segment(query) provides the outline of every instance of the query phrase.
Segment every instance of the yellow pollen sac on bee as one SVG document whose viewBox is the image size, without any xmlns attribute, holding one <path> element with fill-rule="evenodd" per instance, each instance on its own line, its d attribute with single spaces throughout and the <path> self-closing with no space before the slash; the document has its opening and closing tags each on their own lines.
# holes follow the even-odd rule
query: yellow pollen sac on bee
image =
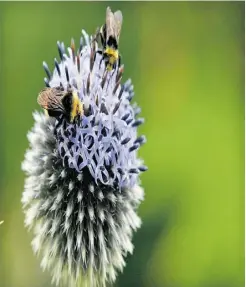
<svg viewBox="0 0 246 287">
<path fill-rule="evenodd" d="M 108 58 L 107 68 L 105 68 L 109 71 L 111 71 L 112 70 L 114 65 L 118 59 L 119 57 L 119 55 L 118 50 L 113 49 L 115 48 L 107 47 L 104 52 L 105 56 L 106 54 Z"/>
<path fill-rule="evenodd" d="M 79 115 L 82 116 L 83 114 L 83 105 L 78 96 L 77 92 L 73 92 L 73 98 L 71 114 L 70 113 L 71 123 L 75 118 L 75 117 Z"/>
<path fill-rule="evenodd" d="M 106 54 L 110 57 L 115 58 L 113 59 L 117 60 L 119 55 L 118 56 L 118 51 L 112 48 L 108 47 L 105 49 L 105 54 Z"/>
</svg>

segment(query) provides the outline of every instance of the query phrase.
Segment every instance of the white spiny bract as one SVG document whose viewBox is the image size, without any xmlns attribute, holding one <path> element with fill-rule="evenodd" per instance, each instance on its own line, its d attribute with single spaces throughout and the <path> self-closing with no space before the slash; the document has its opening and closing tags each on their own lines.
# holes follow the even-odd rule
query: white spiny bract
<svg viewBox="0 0 246 287">
<path fill-rule="evenodd" d="M 139 173 L 147 169 L 137 157 L 137 150 L 146 141 L 144 136 L 137 137 L 137 128 L 144 120 L 135 118 L 140 111 L 138 107 L 130 103 L 134 94 L 130 79 L 124 85 L 120 84 L 123 67 L 105 74 L 105 66 L 99 54 L 94 58 L 97 47 L 92 45 L 91 38 L 83 31 L 79 51 L 75 53 L 73 39 L 66 55 L 64 44 L 58 42 L 58 49 L 61 60 L 60 64 L 55 58 L 55 68 L 52 74 L 46 63 L 43 64 L 48 77 L 44 79 L 47 86 L 68 88 L 76 90 L 84 106 L 85 113 L 78 124 L 68 124 L 62 115 L 58 119 L 47 117 L 44 113 L 34 112 L 34 126 L 28 134 L 28 138 L 30 146 L 25 155 L 22 168 L 26 175 L 25 185 L 22 200 L 25 217 L 25 225 L 34 232 L 32 246 L 35 253 L 41 256 L 41 268 L 50 270 L 54 284 L 64 283 L 70 286 L 106 286 L 107 282 L 114 282 L 118 271 L 122 271 L 125 264 L 124 257 L 133 251 L 132 239 L 133 231 L 140 227 L 141 221 L 136 212 L 137 207 L 143 199 L 144 193 L 140 186 Z"/>
</svg>

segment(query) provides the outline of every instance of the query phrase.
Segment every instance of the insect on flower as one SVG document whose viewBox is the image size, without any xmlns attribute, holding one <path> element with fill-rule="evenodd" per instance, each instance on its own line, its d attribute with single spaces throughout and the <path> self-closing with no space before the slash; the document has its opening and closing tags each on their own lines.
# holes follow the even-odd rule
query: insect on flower
<svg viewBox="0 0 246 287">
<path fill-rule="evenodd" d="M 29 146 L 26 152 L 22 167 L 26 177 L 22 198 L 23 210 L 25 214 L 25 226 L 33 232 L 32 246 L 34 253 L 40 256 L 42 270 L 48 269 L 56 286 L 91 287 L 105 287 L 115 282 L 118 273 L 123 271 L 126 256 L 133 253 L 134 246 L 132 240 L 133 234 L 141 225 L 141 219 L 138 215 L 137 208 L 144 199 L 144 191 L 141 185 L 140 175 L 147 170 L 143 160 L 138 157 L 138 151 L 146 141 L 145 135 L 138 135 L 138 127 L 144 123 L 144 118 L 139 117 L 141 110 L 137 104 L 132 102 L 134 95 L 134 89 L 130 79 L 122 84 L 123 66 L 118 66 L 119 56 L 117 49 L 120 29 L 116 24 L 122 24 L 122 12 L 112 13 L 108 7 L 104 31 L 101 35 L 104 45 L 103 53 L 98 53 L 98 48 L 92 36 L 82 30 L 79 49 L 75 50 L 75 43 L 72 38 L 70 47 L 66 48 L 63 42 L 57 42 L 60 60 L 54 59 L 55 68 L 52 73 L 44 61 L 43 66 L 47 76 L 44 80 L 46 87 L 38 96 L 38 102 L 49 116 L 38 112 L 34 112 L 34 125 L 28 135 Z M 102 61 L 106 62 L 106 70 L 99 68 Z M 114 70 L 109 74 L 107 69 Z"/>
<path fill-rule="evenodd" d="M 49 116 L 53 117 L 57 117 L 63 114 L 69 123 L 77 122 L 79 118 L 83 115 L 83 105 L 78 96 L 77 92 L 73 91 L 65 91 L 58 87 L 56 88 L 46 88 L 42 90 L 39 94 L 37 99 L 38 103 L 46 112 Z"/>
<path fill-rule="evenodd" d="M 106 70 L 111 71 L 111 70 L 116 68 L 116 64 L 118 60 L 118 66 L 120 66 L 120 60 L 121 58 L 118 50 L 119 40 L 122 24 L 123 19 L 122 12 L 118 10 L 114 14 L 111 10 L 109 6 L 106 11 L 106 20 L 105 24 L 96 32 L 95 40 L 96 39 L 97 41 L 100 36 L 102 47 L 103 45 L 103 50 L 98 50 L 97 53 L 101 54 L 106 66 Z"/>
</svg>

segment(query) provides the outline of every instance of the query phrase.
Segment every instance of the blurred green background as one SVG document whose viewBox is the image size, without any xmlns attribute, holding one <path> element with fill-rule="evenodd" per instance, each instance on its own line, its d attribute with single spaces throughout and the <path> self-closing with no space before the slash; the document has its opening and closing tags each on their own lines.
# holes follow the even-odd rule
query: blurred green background
<svg viewBox="0 0 246 287">
<path fill-rule="evenodd" d="M 42 66 L 43 59 L 53 68 L 53 59 L 58 56 L 56 41 L 61 39 L 67 46 L 73 36 L 78 43 L 82 27 L 90 34 L 104 21 L 106 7 L 110 5 L 113 10 L 122 9 L 124 19 L 120 43 L 120 50 L 125 68 L 124 80 L 131 78 L 134 84 L 136 97 L 146 121 L 140 132 L 146 134 L 148 142 L 140 152 L 150 170 L 142 175 L 142 181 L 146 194 L 145 200 L 138 211 L 144 222 L 142 227 L 134 236 L 135 250 L 133 256 L 128 256 L 124 273 L 118 276 L 117 287 L 240 287 L 244 286 L 244 2 L 109 2 L 50 2 L 30 3 L 0 2 L 0 157 L 0 221 L 4 219 L 4 224 L 0 226 L 0 287 L 50 287 L 49 273 L 42 273 L 37 258 L 33 255 L 30 244 L 32 236 L 24 228 L 20 199 L 24 183 L 24 175 L 21 170 L 21 162 L 28 144 L 25 133 L 33 126 L 32 112 L 39 108 L 36 101 L 38 92 L 43 88 L 44 72 Z"/>
</svg>

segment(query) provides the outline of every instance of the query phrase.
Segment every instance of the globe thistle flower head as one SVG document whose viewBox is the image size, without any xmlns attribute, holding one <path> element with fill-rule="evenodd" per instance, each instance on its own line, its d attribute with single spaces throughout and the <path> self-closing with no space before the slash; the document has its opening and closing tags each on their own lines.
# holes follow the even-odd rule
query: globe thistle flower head
<svg viewBox="0 0 246 287">
<path fill-rule="evenodd" d="M 57 42 L 60 59 L 60 63 L 55 59 L 55 70 L 51 72 L 46 63 L 43 64 L 47 77 L 45 81 L 46 86 L 51 88 L 58 87 L 64 90 L 71 90 L 76 91 L 83 105 L 84 114 L 77 123 L 69 123 L 62 114 L 58 118 L 48 117 L 42 113 L 34 112 L 34 128 L 27 134 L 30 146 L 25 155 L 22 168 L 26 174 L 25 187 L 22 198 L 26 226 L 33 230 L 34 234 L 32 245 L 34 252 L 41 256 L 41 267 L 51 270 L 54 283 L 64 282 L 72 286 L 103 286 L 108 282 L 115 282 L 117 271 L 122 271 L 125 264 L 124 257 L 133 251 L 132 239 L 133 231 L 140 227 L 141 221 L 136 212 L 138 206 L 143 199 L 143 191 L 140 185 L 139 174 L 147 169 L 137 155 L 137 150 L 145 141 L 145 137 L 136 135 L 138 126 L 143 123 L 143 118 L 136 118 L 140 112 L 139 106 L 130 104 L 134 94 L 130 79 L 125 84 L 121 84 L 123 66 L 109 72 L 105 72 L 105 65 L 101 55 L 97 53 L 97 44 L 83 30 L 79 49 L 76 53 L 73 39 L 66 54 L 64 43 Z"/>
</svg>

